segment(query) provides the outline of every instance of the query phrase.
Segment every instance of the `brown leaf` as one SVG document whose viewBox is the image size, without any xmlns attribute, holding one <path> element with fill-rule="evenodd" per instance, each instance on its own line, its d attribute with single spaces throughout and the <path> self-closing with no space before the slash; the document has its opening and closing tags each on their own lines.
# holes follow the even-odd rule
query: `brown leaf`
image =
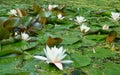
<svg viewBox="0 0 120 75">
<path fill-rule="evenodd" d="M 106 42 L 109 43 L 113 42 L 116 38 L 117 36 L 117 32 L 116 31 L 112 31 L 107 35 L 106 40 Z"/>
<path fill-rule="evenodd" d="M 38 4 L 34 3 L 33 6 L 33 10 L 35 14 L 36 12 L 36 14 L 40 12 L 43 12 L 44 10 L 44 8 L 40 7 Z"/>
<path fill-rule="evenodd" d="M 45 17 L 41 17 L 40 22 L 41 24 L 45 25 L 47 22 L 47 18 Z"/>
<path fill-rule="evenodd" d="M 28 11 L 21 9 L 17 8 L 16 10 L 18 14 L 19 17 L 28 16 Z"/>
<path fill-rule="evenodd" d="M 19 17 L 23 17 L 21 10 L 18 8 L 16 10 L 19 16 Z"/>
<path fill-rule="evenodd" d="M 19 18 L 11 18 L 7 20 L 3 23 L 3 26 L 6 30 L 11 31 L 17 26 L 18 26 L 19 20 Z"/>
<path fill-rule="evenodd" d="M 9 38 L 10 34 L 9 31 L 5 29 L 1 24 L 0 27 L 0 40 Z"/>
<path fill-rule="evenodd" d="M 54 38 L 53 38 L 50 36 L 49 36 L 47 41 L 46 44 L 47 45 L 50 47 L 57 45 L 62 42 L 62 39 L 58 37 Z"/>
</svg>

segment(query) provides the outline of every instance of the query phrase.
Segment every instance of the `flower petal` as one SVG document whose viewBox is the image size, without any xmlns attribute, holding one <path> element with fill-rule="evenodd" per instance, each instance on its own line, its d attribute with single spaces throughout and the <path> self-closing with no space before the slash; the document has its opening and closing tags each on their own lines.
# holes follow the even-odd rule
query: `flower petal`
<svg viewBox="0 0 120 75">
<path fill-rule="evenodd" d="M 57 58 L 61 60 L 67 56 L 67 54 L 62 55 L 64 56 L 60 56 Z"/>
<path fill-rule="evenodd" d="M 47 58 L 42 56 L 34 56 L 34 58 L 42 60 L 47 60 Z"/>
<path fill-rule="evenodd" d="M 81 32 L 88 32 L 90 29 L 91 28 L 87 26 L 83 24 L 80 26 Z"/>
<path fill-rule="evenodd" d="M 73 61 L 69 60 L 65 60 L 61 61 L 61 63 L 73 63 Z"/>
<path fill-rule="evenodd" d="M 52 63 L 56 65 L 55 66 L 61 70 L 63 70 L 63 68 L 62 63 Z"/>
<path fill-rule="evenodd" d="M 49 47 L 47 45 L 46 48 L 44 50 L 46 56 L 50 61 L 51 59 L 51 51 Z"/>
</svg>

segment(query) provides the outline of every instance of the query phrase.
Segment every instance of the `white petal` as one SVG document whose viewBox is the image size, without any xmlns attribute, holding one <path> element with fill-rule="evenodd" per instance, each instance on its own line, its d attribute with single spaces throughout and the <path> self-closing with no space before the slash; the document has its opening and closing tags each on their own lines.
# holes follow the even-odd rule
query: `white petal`
<svg viewBox="0 0 120 75">
<path fill-rule="evenodd" d="M 63 46 L 62 45 L 59 49 L 59 50 L 63 50 Z"/>
<path fill-rule="evenodd" d="M 34 58 L 42 60 L 47 60 L 47 58 L 42 56 L 34 56 Z"/>
<path fill-rule="evenodd" d="M 63 56 L 65 54 L 66 50 L 62 51 L 61 51 L 60 55 Z"/>
<path fill-rule="evenodd" d="M 62 55 L 64 56 L 60 56 L 57 58 L 61 60 L 67 56 L 67 54 Z"/>
<path fill-rule="evenodd" d="M 90 27 L 87 27 L 85 31 L 86 32 L 88 32 L 90 29 Z"/>
<path fill-rule="evenodd" d="M 51 57 L 51 51 L 49 47 L 47 45 L 46 48 L 44 50 L 46 57 L 49 58 Z"/>
<path fill-rule="evenodd" d="M 21 33 L 21 35 L 22 39 L 26 41 L 30 40 L 29 35 L 26 33 Z"/>
<path fill-rule="evenodd" d="M 63 69 L 62 63 L 54 63 L 58 69 L 59 68 L 60 70 L 64 70 Z"/>
<path fill-rule="evenodd" d="M 61 53 L 63 52 L 63 47 L 62 46 L 58 49 L 59 53 Z"/>
<path fill-rule="evenodd" d="M 49 50 L 51 50 L 47 44 L 46 49 L 47 50 L 51 51 Z"/>
<path fill-rule="evenodd" d="M 72 63 L 74 61 L 68 60 L 65 60 L 61 61 L 61 63 Z"/>
<path fill-rule="evenodd" d="M 82 33 L 84 29 L 86 33 L 87 32 L 90 30 L 90 27 L 85 26 L 87 25 L 82 24 L 80 27 Z"/>
</svg>

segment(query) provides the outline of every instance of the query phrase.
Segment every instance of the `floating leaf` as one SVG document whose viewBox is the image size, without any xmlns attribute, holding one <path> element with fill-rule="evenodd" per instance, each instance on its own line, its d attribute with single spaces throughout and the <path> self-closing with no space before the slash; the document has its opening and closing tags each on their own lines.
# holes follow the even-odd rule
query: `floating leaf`
<svg viewBox="0 0 120 75">
<path fill-rule="evenodd" d="M 2 27 L 4 26 L 0 25 L 0 42 L 2 39 L 6 39 L 9 38 L 10 34 L 9 31 Z"/>
<path fill-rule="evenodd" d="M 27 27 L 27 33 L 29 33 L 31 35 L 37 35 L 42 28 L 43 27 L 41 23 L 37 22 L 33 24 L 32 25 Z"/>
<path fill-rule="evenodd" d="M 99 35 L 88 35 L 84 36 L 86 39 L 93 40 L 97 42 L 98 41 L 105 40 L 103 39 L 107 36 L 105 35 L 101 35 L 97 34 Z"/>
<path fill-rule="evenodd" d="M 47 45 L 51 47 L 57 45 L 62 42 L 62 39 L 57 37 L 55 38 L 51 38 L 53 37 L 49 36 L 47 41 L 46 44 Z"/>
<path fill-rule="evenodd" d="M 75 53 L 71 55 L 71 56 L 73 60 L 73 64 L 75 68 L 77 68 L 89 65 L 91 61 L 91 60 L 88 56 L 84 55 L 82 55 L 79 53 Z"/>
<path fill-rule="evenodd" d="M 93 49 L 86 50 L 84 51 L 85 55 L 89 56 L 89 57 L 102 58 L 110 57 L 115 56 L 116 53 L 110 51 L 110 49 L 98 47 L 96 47 L 95 46 L 94 51 L 93 53 Z"/>
<path fill-rule="evenodd" d="M 11 18 L 7 20 L 3 23 L 4 28 L 8 30 L 8 31 L 12 31 L 15 27 L 19 26 L 20 22 L 19 23 L 20 19 L 18 18 Z"/>
<path fill-rule="evenodd" d="M 33 42 L 29 43 L 25 41 L 20 41 L 22 42 L 18 42 L 6 45 L 2 46 L 2 51 L 0 52 L 0 56 L 3 56 L 8 54 L 12 54 L 16 53 L 19 54 L 23 53 L 23 51 L 30 49 L 34 47 L 38 44 L 37 42 L 35 43 L 36 42 L 31 43 Z"/>
<path fill-rule="evenodd" d="M 14 74 L 20 71 L 19 69 L 20 68 L 16 66 L 21 63 L 21 59 L 23 58 L 19 57 L 10 57 L 8 58 L 0 58 L 0 68 L 1 66 L 0 70 L 0 74 L 2 75 L 9 74 Z"/>
<path fill-rule="evenodd" d="M 33 18 L 31 17 L 26 17 L 28 16 L 20 18 L 20 24 L 21 24 L 25 27 L 29 26 L 31 23 Z"/>
<path fill-rule="evenodd" d="M 43 11 L 43 8 L 38 5 L 39 4 L 34 3 L 33 6 L 34 15 L 35 14 L 37 14 Z"/>
<path fill-rule="evenodd" d="M 19 72 L 14 74 L 12 73 L 7 73 L 4 75 L 30 75 L 30 73 L 28 72 Z"/>
<path fill-rule="evenodd" d="M 2 24 L 9 18 L 5 17 L 0 17 L 0 25 L 4 25 Z"/>
<path fill-rule="evenodd" d="M 69 44 L 71 45 L 79 41 L 81 41 L 80 35 L 79 37 L 80 32 L 75 31 L 71 31 L 71 33 L 67 32 L 64 32 L 63 36 L 63 40 L 65 40 L 61 43 L 66 45 Z M 79 35 L 74 35 L 77 34 Z"/>
<path fill-rule="evenodd" d="M 40 22 L 41 24 L 45 25 L 47 22 L 47 17 L 41 17 Z"/>
<path fill-rule="evenodd" d="M 105 69 L 103 70 L 104 74 L 105 75 L 119 75 L 120 73 L 119 69 L 120 71 L 120 64 L 116 64 L 108 62 L 109 63 L 105 63 L 104 65 Z"/>
<path fill-rule="evenodd" d="M 2 58 L 0 58 L 1 62 L 0 60 L 0 68 L 1 66 L 0 73 L 3 75 L 22 75 L 20 74 L 25 75 L 33 74 L 35 75 L 39 74 L 35 72 L 35 65 L 36 65 L 39 63 L 34 60 L 31 60 L 23 61 L 23 56 L 18 56 L 16 57 Z"/>
<path fill-rule="evenodd" d="M 15 39 L 11 37 L 8 39 L 3 39 L 1 42 L 2 45 L 10 44 L 15 42 Z"/>
<path fill-rule="evenodd" d="M 96 45 L 96 42 L 92 40 L 90 40 L 86 38 L 82 38 L 82 42 L 81 45 L 84 46 L 92 46 Z"/>
<path fill-rule="evenodd" d="M 117 36 L 117 32 L 116 31 L 112 31 L 107 35 L 106 40 L 106 42 L 110 43 L 114 41 L 115 40 Z"/>
<path fill-rule="evenodd" d="M 62 71 L 58 70 L 55 66 L 51 64 L 47 64 L 44 62 L 39 62 L 41 63 L 37 64 L 38 68 L 36 68 L 36 71 L 41 72 L 39 73 L 43 75 L 47 75 L 50 74 L 48 75 L 60 74 L 61 75 L 62 73 Z"/>
<path fill-rule="evenodd" d="M 98 68 L 100 67 L 93 67 L 93 65 L 90 65 L 81 69 L 88 75 L 103 75 L 103 71 L 100 69 Z"/>
<path fill-rule="evenodd" d="M 28 16 L 28 12 L 22 9 L 17 8 L 16 10 L 18 14 L 19 17 Z"/>
<path fill-rule="evenodd" d="M 76 70 L 72 71 L 70 75 L 86 75 L 86 73 L 85 73 L 80 69 L 74 69 Z"/>
</svg>

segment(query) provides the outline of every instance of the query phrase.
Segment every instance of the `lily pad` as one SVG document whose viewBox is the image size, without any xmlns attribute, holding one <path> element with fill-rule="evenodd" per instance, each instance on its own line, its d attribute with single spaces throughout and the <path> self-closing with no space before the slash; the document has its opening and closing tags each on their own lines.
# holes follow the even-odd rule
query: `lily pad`
<svg viewBox="0 0 120 75">
<path fill-rule="evenodd" d="M 88 56 L 84 55 L 82 55 L 79 53 L 75 53 L 70 56 L 73 58 L 73 65 L 76 69 L 77 68 L 89 65 L 91 61 L 91 60 Z"/>
<path fill-rule="evenodd" d="M 25 41 L 23 41 L 15 43 L 2 46 L 2 51 L 0 52 L 0 56 L 6 55 L 9 54 L 16 53 L 20 54 L 24 52 L 23 51 L 27 50 L 36 46 L 38 43 L 32 42 L 34 43 L 30 42 L 32 43 L 29 43 Z"/>
<path fill-rule="evenodd" d="M 21 57 L 12 57 L 8 58 L 0 58 L 0 68 L 1 66 L 0 70 L 0 74 L 3 75 L 8 74 L 9 73 L 14 74 L 18 72 L 19 72 L 19 68 L 17 66 L 21 61 Z"/>
<path fill-rule="evenodd" d="M 111 57 L 115 56 L 116 53 L 111 51 L 110 49 L 106 48 L 96 47 L 98 48 L 94 48 L 87 50 L 84 51 L 85 55 L 89 56 L 89 57 L 102 58 Z"/>
<path fill-rule="evenodd" d="M 88 75 L 103 75 L 103 71 L 98 68 L 99 67 L 94 67 L 91 65 L 83 68 L 81 69 Z"/>
<path fill-rule="evenodd" d="M 119 75 L 120 73 L 119 69 L 120 71 L 120 64 L 116 64 L 108 62 L 109 63 L 105 63 L 104 65 L 105 69 L 103 70 L 104 74 L 105 75 Z"/>
</svg>

